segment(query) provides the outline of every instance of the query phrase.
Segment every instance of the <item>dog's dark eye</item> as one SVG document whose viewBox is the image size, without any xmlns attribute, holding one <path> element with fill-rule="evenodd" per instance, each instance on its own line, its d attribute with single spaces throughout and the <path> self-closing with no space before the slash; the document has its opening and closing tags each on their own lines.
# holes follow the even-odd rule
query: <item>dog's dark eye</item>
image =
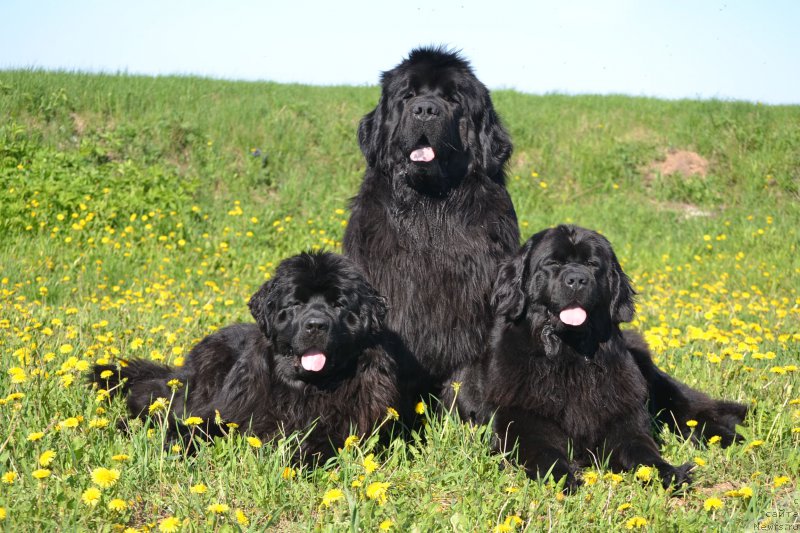
<svg viewBox="0 0 800 533">
<path fill-rule="evenodd" d="M 348 303 L 346 299 L 341 298 L 333 302 L 333 306 L 337 308 L 342 308 L 347 307 Z"/>
<path fill-rule="evenodd" d="M 587 260 L 585 264 L 590 267 L 595 268 L 599 267 L 600 265 L 600 263 L 598 261 L 590 259 L 591 260 Z"/>
<path fill-rule="evenodd" d="M 543 266 L 548 267 L 555 267 L 560 266 L 560 262 L 554 259 L 549 259 L 543 262 Z"/>
<path fill-rule="evenodd" d="M 406 92 L 403 98 L 405 99 L 403 100 L 407 100 L 416 96 L 415 92 L 412 90 L 410 90 Z"/>
<path fill-rule="evenodd" d="M 455 95 L 450 94 L 445 96 L 445 100 L 450 103 L 454 104 L 458 104 L 460 103 L 458 99 L 457 99 Z"/>
</svg>

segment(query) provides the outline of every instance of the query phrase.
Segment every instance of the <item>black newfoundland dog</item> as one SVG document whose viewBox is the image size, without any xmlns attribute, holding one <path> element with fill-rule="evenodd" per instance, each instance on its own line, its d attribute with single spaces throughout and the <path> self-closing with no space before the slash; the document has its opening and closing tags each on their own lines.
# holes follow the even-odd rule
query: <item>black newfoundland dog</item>
<svg viewBox="0 0 800 533">
<path fill-rule="evenodd" d="M 515 257 L 502 266 L 491 298 L 497 317 L 491 334 L 492 354 L 477 379 L 490 406 L 495 412 L 494 427 L 502 450 L 510 450 L 519 443 L 519 462 L 532 478 L 543 477 L 550 469 L 556 481 L 566 476 L 566 488 L 571 491 L 578 485 L 574 467 L 607 460 L 612 471 L 630 470 L 638 465 L 654 466 L 658 471 L 664 485 L 688 483 L 690 464 L 673 467 L 662 458 L 652 434 L 651 417 L 647 410 L 648 385 L 619 327 L 620 323 L 632 320 L 634 313 L 634 292 L 608 241 L 595 232 L 572 226 L 560 226 L 534 235 Z"/>
<path fill-rule="evenodd" d="M 359 264 L 372 284 L 390 300 L 387 326 L 400 335 L 409 354 L 401 368 L 401 385 L 409 399 L 433 393 L 447 401 L 455 374 L 482 354 L 487 344 L 487 328 L 491 321 L 488 295 L 499 262 L 519 248 L 519 233 L 513 205 L 504 185 L 504 167 L 513 147 L 493 108 L 489 93 L 473 74 L 467 62 L 454 53 L 432 48 L 413 50 L 408 59 L 382 76 L 382 93 L 377 107 L 362 119 L 357 135 L 368 165 L 361 189 L 351 203 L 352 213 L 343 241 L 345 254 Z"/>
<path fill-rule="evenodd" d="M 395 68 L 382 74 L 382 91 L 377 107 L 362 119 L 357 136 L 368 166 L 359 193 L 351 201 L 352 214 L 343 240 L 344 252 L 362 268 L 369 280 L 391 303 L 386 325 L 401 337 L 408 353 L 401 360 L 401 385 L 406 399 L 434 393 L 448 405 L 452 399 L 451 382 L 464 380 L 469 367 L 487 355 L 488 331 L 494 317 L 488 300 L 499 262 L 518 253 L 519 231 L 513 204 L 505 186 L 504 167 L 512 151 L 511 141 L 494 109 L 488 90 L 474 75 L 467 61 L 457 53 L 440 48 L 419 48 Z M 743 419 L 744 410 L 730 410 L 730 404 L 695 404 L 704 397 L 655 368 L 641 339 L 632 339 L 636 362 L 649 387 L 651 405 L 658 407 L 659 418 L 676 430 L 675 420 L 697 419 L 703 436 L 720 435 L 728 443 L 736 437 L 735 424 Z M 473 398 L 463 389 L 457 398 L 461 414 L 476 420 L 482 398 Z"/>
<path fill-rule="evenodd" d="M 344 257 L 329 253 L 304 253 L 285 260 L 277 267 L 274 278 L 262 286 L 248 304 L 257 324 L 237 324 L 224 328 L 205 338 L 191 350 L 183 367 L 174 368 L 143 360 L 131 360 L 119 368 L 109 365 L 95 365 L 91 378 L 99 387 L 126 395 L 128 408 L 132 416 L 146 418 L 150 405 L 158 398 L 170 399 L 174 392 L 168 383 L 175 378 L 186 387 L 175 392 L 169 413 L 171 439 L 188 434 L 181 422 L 190 416 L 203 418 L 202 428 L 208 437 L 220 434 L 227 423 L 236 423 L 242 429 L 266 439 L 298 432 L 305 434 L 297 457 L 309 461 L 328 458 L 351 434 L 366 435 L 387 415 L 387 408 L 398 406 L 397 367 L 383 325 L 386 308 L 385 300 L 368 284 L 358 269 Z"/>
</svg>

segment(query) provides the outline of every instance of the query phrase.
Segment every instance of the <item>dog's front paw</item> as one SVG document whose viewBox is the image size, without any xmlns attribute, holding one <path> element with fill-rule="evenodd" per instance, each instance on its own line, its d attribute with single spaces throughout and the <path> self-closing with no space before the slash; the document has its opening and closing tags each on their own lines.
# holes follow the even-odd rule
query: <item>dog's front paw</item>
<svg viewBox="0 0 800 533">
<path fill-rule="evenodd" d="M 691 472 L 695 465 L 692 463 L 686 463 L 679 466 L 665 465 L 658 468 L 662 484 L 662 486 L 666 489 L 670 487 L 678 491 L 682 490 L 684 488 L 684 484 L 688 486 L 692 484 Z"/>
</svg>

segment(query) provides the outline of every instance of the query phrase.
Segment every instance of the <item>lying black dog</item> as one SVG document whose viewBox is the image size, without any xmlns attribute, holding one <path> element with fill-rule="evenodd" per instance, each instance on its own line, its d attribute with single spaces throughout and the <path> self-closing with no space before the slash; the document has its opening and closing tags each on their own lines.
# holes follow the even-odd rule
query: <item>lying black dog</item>
<svg viewBox="0 0 800 533">
<path fill-rule="evenodd" d="M 249 305 L 257 324 L 238 324 L 227 327 L 205 338 L 190 351 L 184 367 L 174 368 L 139 359 L 129 361 L 118 369 L 111 365 L 95 365 L 90 379 L 103 389 L 125 393 L 130 414 L 144 419 L 156 398 L 169 398 L 174 394 L 167 382 L 176 378 L 187 388 L 177 392 L 170 408 L 170 438 L 181 435 L 181 421 L 190 415 L 204 419 L 201 428 L 209 436 L 220 434 L 223 425 L 232 422 L 255 435 L 267 439 L 295 432 L 307 432 L 297 455 L 308 461 L 330 457 L 350 434 L 364 435 L 386 416 L 388 407 L 398 406 L 395 359 L 383 327 L 386 304 L 348 259 L 331 253 L 305 253 L 285 260 L 276 269 L 275 276 L 251 298 Z"/>
<path fill-rule="evenodd" d="M 607 239 L 592 231 L 572 226 L 561 226 L 535 234 L 514 258 L 502 265 L 491 297 L 496 319 L 491 336 L 492 356 L 484 365 L 477 381 L 495 413 L 494 428 L 503 451 L 519 443 L 519 460 L 531 478 L 544 476 L 551 468 L 555 480 L 565 476 L 568 490 L 577 487 L 576 468 L 607 459 L 612 471 L 629 470 L 641 464 L 656 467 L 665 486 L 689 482 L 690 465 L 672 466 L 662 458 L 652 432 L 651 417 L 647 410 L 648 382 L 636 357 L 650 357 L 644 345 L 632 349 L 618 325 L 634 318 L 634 292 Z M 707 408 L 708 419 L 733 413 L 710 411 L 727 405 L 736 413 L 729 425 L 740 422 L 747 409 L 731 402 L 716 402 L 698 392 L 687 388 L 679 390 L 692 396 L 686 408 L 692 410 Z"/>
</svg>

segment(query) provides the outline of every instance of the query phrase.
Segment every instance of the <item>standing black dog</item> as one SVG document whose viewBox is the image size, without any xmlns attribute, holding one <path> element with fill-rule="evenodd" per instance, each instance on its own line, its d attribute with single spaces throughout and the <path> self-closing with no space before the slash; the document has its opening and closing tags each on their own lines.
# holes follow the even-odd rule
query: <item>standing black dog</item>
<svg viewBox="0 0 800 533">
<path fill-rule="evenodd" d="M 502 449 L 509 450 L 519 443 L 519 460 L 530 477 L 543 477 L 550 469 L 556 481 L 566 475 L 566 487 L 571 490 L 578 484 L 574 468 L 607 459 L 611 470 L 629 470 L 639 465 L 655 466 L 665 487 L 689 481 L 689 463 L 675 468 L 662 458 L 652 434 L 652 423 L 646 406 L 648 386 L 619 327 L 620 323 L 632 320 L 634 313 L 634 292 L 608 241 L 595 232 L 572 226 L 560 226 L 534 235 L 514 258 L 501 267 L 492 297 L 496 318 L 492 333 L 492 354 L 477 379 L 491 408 L 495 410 L 494 427 Z"/>
<path fill-rule="evenodd" d="M 345 253 L 363 269 L 368 279 L 391 303 L 386 325 L 401 336 L 410 355 L 402 359 L 401 380 L 405 399 L 433 393 L 449 405 L 452 393 L 450 383 L 463 380 L 468 367 L 486 355 L 489 327 L 494 317 L 488 300 L 499 262 L 517 254 L 520 234 L 513 205 L 505 186 L 504 167 L 512 151 L 511 141 L 494 109 L 488 90 L 475 76 L 466 60 L 457 53 L 440 48 L 414 49 L 407 59 L 382 75 L 382 92 L 377 107 L 361 120 L 357 138 L 368 165 L 360 191 L 351 203 L 352 213 L 343 241 Z M 702 396 L 655 368 L 643 343 L 636 341 L 637 365 L 649 384 L 651 405 L 657 405 L 659 419 L 675 428 L 671 421 L 695 417 L 705 436 L 720 435 L 728 443 L 736 437 L 735 424 L 743 419 L 742 411 L 718 418 L 716 410 L 696 410 L 695 398 Z M 475 420 L 482 399 L 470 397 L 466 390 L 458 394 L 459 412 Z"/>
<path fill-rule="evenodd" d="M 257 324 L 237 324 L 224 328 L 205 338 L 191 350 L 183 367 L 174 368 L 143 360 L 131 360 L 118 369 L 111 365 L 95 365 L 90 379 L 103 389 L 125 393 L 131 416 L 147 417 L 150 405 L 158 398 L 170 398 L 174 394 L 168 382 L 175 378 L 187 387 L 176 392 L 168 415 L 170 420 L 169 438 L 176 438 L 182 433 L 180 421 L 191 415 L 202 418 L 204 432 L 209 436 L 219 434 L 222 428 L 214 419 L 221 418 L 223 424 L 232 422 L 264 439 L 295 432 L 305 433 L 298 456 L 308 461 L 327 458 L 352 434 L 365 435 L 386 416 L 388 408 L 398 406 L 397 371 L 395 357 L 383 326 L 386 304 L 348 259 L 331 253 L 304 253 L 281 262 L 272 280 L 263 285 L 248 303 Z"/>
</svg>

